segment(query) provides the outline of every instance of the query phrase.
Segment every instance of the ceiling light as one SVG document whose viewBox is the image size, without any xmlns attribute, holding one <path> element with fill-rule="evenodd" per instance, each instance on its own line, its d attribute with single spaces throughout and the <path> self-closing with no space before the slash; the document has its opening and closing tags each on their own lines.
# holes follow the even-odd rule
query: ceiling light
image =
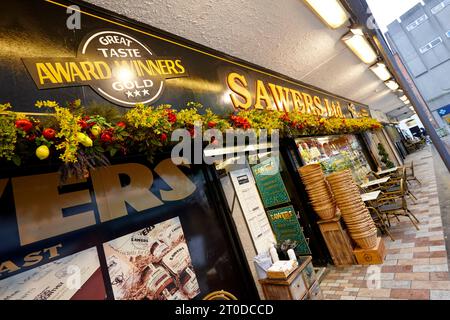
<svg viewBox="0 0 450 320">
<path fill-rule="evenodd" d="M 347 22 L 349 18 L 349 15 L 338 0 L 304 0 L 307 4 L 319 17 L 323 22 L 327 24 L 330 28 L 335 29 L 339 28 Z"/>
<path fill-rule="evenodd" d="M 342 39 L 346 44 L 364 63 L 368 64 L 372 64 L 377 61 L 378 57 L 371 45 L 366 38 L 362 30 L 360 29 L 351 29 L 351 31 L 345 35 Z"/>
<path fill-rule="evenodd" d="M 377 63 L 370 67 L 370 68 L 382 81 L 386 81 L 392 77 L 391 74 L 384 63 Z"/>
<path fill-rule="evenodd" d="M 393 91 L 397 90 L 399 87 L 399 86 L 394 80 L 390 80 L 385 82 L 386 86 Z"/>
<path fill-rule="evenodd" d="M 404 96 L 400 97 L 400 101 L 401 100 L 404 102 L 408 101 L 408 97 L 406 95 L 402 95 Z"/>
</svg>

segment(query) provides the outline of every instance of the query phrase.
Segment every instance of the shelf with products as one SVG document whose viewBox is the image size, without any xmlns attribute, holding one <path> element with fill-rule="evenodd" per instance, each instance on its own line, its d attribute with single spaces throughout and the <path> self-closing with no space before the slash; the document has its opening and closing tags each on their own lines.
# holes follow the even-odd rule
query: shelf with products
<svg viewBox="0 0 450 320">
<path fill-rule="evenodd" d="M 304 138 L 295 139 L 297 146 L 302 159 L 305 164 L 320 163 L 323 169 L 326 174 L 347 169 L 351 170 L 356 181 L 359 183 L 365 182 L 367 175 L 371 170 L 358 139 L 353 135 L 338 135 L 331 136 Z"/>
</svg>

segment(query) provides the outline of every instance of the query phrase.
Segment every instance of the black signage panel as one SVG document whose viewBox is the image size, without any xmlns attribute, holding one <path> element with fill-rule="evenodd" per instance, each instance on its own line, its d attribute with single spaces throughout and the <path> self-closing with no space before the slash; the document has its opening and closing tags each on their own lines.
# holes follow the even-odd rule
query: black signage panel
<svg viewBox="0 0 450 320">
<path fill-rule="evenodd" d="M 137 103 L 160 104 L 170 104 L 179 109 L 185 107 L 187 102 L 194 101 L 210 107 L 217 113 L 230 113 L 237 109 L 249 109 L 254 108 L 316 114 L 321 116 L 356 117 L 369 115 L 368 107 L 309 86 L 290 78 L 154 29 L 79 3 L 69 1 L 21 0 L 0 3 L 0 31 L 4 34 L 0 65 L 0 81 L 4 84 L 0 89 L 2 102 L 10 102 L 17 111 L 35 112 L 34 102 L 39 99 L 65 101 L 81 98 L 85 105 L 111 103 L 123 107 L 132 107 Z M 80 7 L 80 29 L 67 29 L 67 21 L 75 12 L 67 13 L 67 7 L 75 3 Z"/>
</svg>

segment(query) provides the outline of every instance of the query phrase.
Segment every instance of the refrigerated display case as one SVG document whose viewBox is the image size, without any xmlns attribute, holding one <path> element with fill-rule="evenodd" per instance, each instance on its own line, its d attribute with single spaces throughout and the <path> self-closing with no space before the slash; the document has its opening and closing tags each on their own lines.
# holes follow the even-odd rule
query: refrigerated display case
<svg viewBox="0 0 450 320">
<path fill-rule="evenodd" d="M 371 172 L 371 168 L 366 158 L 361 144 L 355 135 L 339 135 L 335 136 L 311 137 L 295 139 L 297 147 L 304 164 L 320 163 L 325 174 L 347 169 L 351 170 L 357 183 L 361 184 L 367 181 L 367 175 Z"/>
</svg>

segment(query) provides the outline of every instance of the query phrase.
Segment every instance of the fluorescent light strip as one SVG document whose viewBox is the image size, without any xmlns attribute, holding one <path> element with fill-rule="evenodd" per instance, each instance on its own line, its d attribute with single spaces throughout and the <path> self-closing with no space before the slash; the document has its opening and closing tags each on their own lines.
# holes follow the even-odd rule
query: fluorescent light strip
<svg viewBox="0 0 450 320">
<path fill-rule="evenodd" d="M 377 54 L 371 45 L 365 37 L 363 31 L 360 29 L 351 29 L 351 31 L 345 35 L 342 39 L 345 43 L 364 63 L 368 64 L 372 64 L 376 62 L 378 58 Z"/>
<path fill-rule="evenodd" d="M 397 90 L 398 88 L 399 90 L 399 86 L 394 80 L 390 80 L 385 82 L 386 86 L 393 91 Z"/>
<path fill-rule="evenodd" d="M 336 29 L 344 25 L 348 21 L 349 17 L 347 12 L 338 0 L 304 0 L 314 12 L 322 20 L 332 29 Z"/>
<path fill-rule="evenodd" d="M 377 63 L 369 68 L 383 81 L 386 81 L 390 79 L 392 76 L 391 74 L 384 63 Z"/>
</svg>

